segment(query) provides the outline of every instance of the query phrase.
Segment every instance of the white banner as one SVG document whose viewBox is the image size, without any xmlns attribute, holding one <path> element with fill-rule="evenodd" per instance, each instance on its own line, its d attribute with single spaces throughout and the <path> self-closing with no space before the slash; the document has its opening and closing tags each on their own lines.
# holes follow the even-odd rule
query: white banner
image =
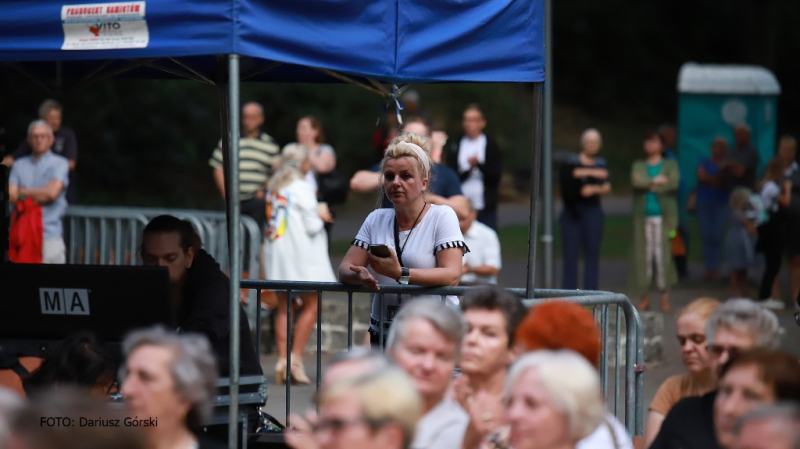
<svg viewBox="0 0 800 449">
<path fill-rule="evenodd" d="M 146 48 L 149 42 L 149 33 L 145 17 L 145 1 L 136 1 L 132 2 L 105 3 L 74 5 L 62 5 L 61 17 L 64 34 L 64 40 L 61 50 L 88 50 L 138 48 Z"/>
</svg>

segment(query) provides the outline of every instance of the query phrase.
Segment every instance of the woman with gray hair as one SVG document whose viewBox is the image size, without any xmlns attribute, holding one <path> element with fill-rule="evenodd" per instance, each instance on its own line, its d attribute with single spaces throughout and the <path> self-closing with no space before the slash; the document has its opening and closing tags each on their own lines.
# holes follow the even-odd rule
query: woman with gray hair
<svg viewBox="0 0 800 449">
<path fill-rule="evenodd" d="M 599 257 L 600 245 L 602 239 L 604 223 L 604 214 L 599 197 L 611 192 L 608 167 L 606 160 L 598 156 L 602 143 L 601 133 L 596 128 L 588 128 L 581 134 L 580 141 L 582 149 L 579 153 L 571 155 L 562 165 L 560 171 L 560 188 L 564 205 L 559 221 L 561 229 L 561 236 L 564 255 L 563 264 L 562 285 L 564 289 L 575 289 L 579 288 L 578 275 L 578 261 L 580 252 L 584 257 L 584 265 L 583 288 L 587 290 L 598 290 Z"/>
<path fill-rule="evenodd" d="M 461 343 L 466 330 L 466 325 L 460 313 L 440 300 L 432 299 L 418 299 L 410 302 L 398 313 L 390 330 L 387 347 L 387 355 L 401 368 L 408 373 L 423 402 L 423 414 L 416 426 L 416 436 L 411 445 L 411 449 L 461 449 L 464 435 L 469 421 L 469 415 L 454 401 L 445 397 L 459 355 Z"/>
<path fill-rule="evenodd" d="M 264 263 L 267 279 L 278 280 L 337 282 L 328 255 L 328 243 L 324 225 L 326 220 L 330 221 L 330 214 L 326 207 L 321 207 L 317 201 L 315 189 L 303 178 L 310 168 L 307 148 L 299 144 L 290 144 L 284 148 L 280 167 L 267 184 L 267 224 Z M 295 328 L 291 348 L 291 380 L 303 384 L 310 383 L 302 362 L 303 352 L 316 320 L 318 307 L 318 296 L 312 292 L 298 296 L 301 307 Z M 278 293 L 278 309 L 275 322 L 276 345 L 279 357 L 275 369 L 276 383 L 280 384 L 287 380 L 288 331 L 287 326 L 288 303 L 291 298 L 287 298 L 285 293 Z"/>
<path fill-rule="evenodd" d="M 548 351 L 544 350 L 530 353 L 517 360 L 510 370 L 505 387 L 504 399 L 507 407 L 507 418 L 510 425 L 510 445 L 515 449 L 575 448 L 577 443 L 594 432 L 603 420 L 604 408 L 598 373 L 583 357 L 569 350 Z"/>
<path fill-rule="evenodd" d="M 775 313 L 762 307 L 757 303 L 748 299 L 730 299 L 713 311 L 706 322 L 707 351 L 711 359 L 711 365 L 713 373 L 718 374 L 722 366 L 738 353 L 755 348 L 775 349 L 779 347 L 783 330 Z"/>
<path fill-rule="evenodd" d="M 124 371 L 122 390 L 132 423 L 143 430 L 151 448 L 159 449 L 176 448 L 204 448 L 215 447 L 196 437 L 190 429 L 201 427 L 210 419 L 216 390 L 217 368 L 214 354 L 206 338 L 198 334 L 172 334 L 160 325 L 128 334 L 123 343 L 123 351 L 127 359 Z"/>
</svg>

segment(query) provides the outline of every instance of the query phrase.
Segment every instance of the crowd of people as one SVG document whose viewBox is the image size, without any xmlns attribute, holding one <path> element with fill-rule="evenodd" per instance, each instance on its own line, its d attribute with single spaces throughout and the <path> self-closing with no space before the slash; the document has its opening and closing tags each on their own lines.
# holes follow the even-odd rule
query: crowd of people
<svg viewBox="0 0 800 449">
<path fill-rule="evenodd" d="M 337 281 L 377 288 L 380 283 L 398 283 L 424 286 L 495 283 L 501 267 L 500 246 L 496 231 L 497 192 L 500 176 L 501 153 L 494 140 L 482 132 L 487 124 L 478 105 L 468 105 L 463 114 L 463 134 L 446 151 L 447 135 L 441 131 L 432 131 L 423 111 L 381 136 L 386 144 L 380 162 L 369 169 L 356 172 L 348 184 L 356 192 L 379 192 L 379 206 L 367 219 L 353 240 L 353 244 L 336 272 L 332 268 L 328 253 L 328 233 L 335 220 L 334 205 L 340 201 L 335 151 L 326 141 L 321 122 L 313 116 L 301 117 L 297 123 L 297 141 L 280 148 L 272 137 L 261 130 L 264 120 L 263 108 L 257 102 L 245 103 L 242 112 L 242 134 L 239 142 L 241 211 L 255 219 L 265 233 L 260 279 L 329 282 Z M 276 310 L 274 324 L 278 358 L 274 376 L 279 383 L 289 380 L 300 384 L 310 382 L 302 362 L 303 353 L 316 319 L 319 299 L 315 293 L 287 296 L 264 291 L 261 302 Z M 384 295 L 381 309 L 377 297 L 373 302 L 370 333 L 373 344 L 386 343 L 385 335 L 404 298 L 400 295 Z M 220 194 L 225 195 L 221 141 L 209 159 Z M 299 311 L 288 350 L 286 320 L 289 306 Z M 254 277 L 255 273 L 245 273 L 243 277 Z"/>
<path fill-rule="evenodd" d="M 781 296 L 778 275 L 783 257 L 788 259 L 792 303 L 800 293 L 800 250 L 793 231 L 800 216 L 800 201 L 792 192 L 800 188 L 800 169 L 796 161 L 797 141 L 791 136 L 781 136 L 775 155 L 759 174 L 759 152 L 751 143 L 750 130 L 745 124 L 733 126 L 733 143 L 730 149 L 727 138 L 720 136 L 711 139 L 708 157 L 702 157 L 696 169 L 697 186 L 688 193 L 677 162 L 675 129 L 668 125 L 645 133 L 642 144 L 644 157 L 633 162 L 630 175 L 633 199 L 633 224 L 632 247 L 628 278 L 629 294 L 640 298 L 639 309 L 646 310 L 649 306 L 649 293 L 654 288 L 659 292 L 661 311 L 670 312 L 669 292 L 687 273 L 686 261 L 688 241 L 687 214 L 694 214 L 697 220 L 704 267 L 703 281 L 717 281 L 724 267 L 729 274 L 730 298 L 755 298 L 765 307 L 782 310 L 786 305 Z M 611 192 L 608 163 L 598 154 L 602 146 L 602 136 L 597 129 L 589 128 L 580 137 L 581 151 L 567 158 L 560 168 L 560 188 L 564 205 L 560 218 L 563 258 L 562 288 L 578 289 L 578 260 L 583 255 L 583 289 L 598 289 L 599 256 L 604 224 L 601 197 Z M 758 265 L 757 253 L 763 253 L 764 267 L 758 293 L 754 296 L 749 288 L 749 271 Z"/>
<path fill-rule="evenodd" d="M 285 441 L 292 449 L 347 449 L 378 446 L 402 449 L 634 448 L 633 439 L 616 417 L 606 411 L 600 374 L 601 338 L 593 313 L 572 302 L 552 301 L 526 308 L 519 297 L 495 285 L 502 262 L 496 230 L 501 154 L 495 141 L 483 132 L 487 122 L 477 104 L 463 111 L 463 136 L 451 141 L 421 117 L 412 117 L 382 138 L 386 145 L 376 167 L 355 173 L 349 184 L 353 190 L 379 192 L 379 206 L 367 216 L 336 270 L 328 257 L 328 232 L 335 221 L 336 157 L 317 118 L 308 115 L 297 120 L 296 141 L 281 147 L 263 130 L 264 108 L 252 102 L 243 105 L 239 181 L 242 213 L 253 217 L 263 230 L 262 272 L 247 274 L 273 280 L 340 282 L 374 289 L 368 333 L 362 345 L 335 356 L 324 370 L 314 412 L 290 416 Z M 800 256 L 791 253 L 795 177 L 800 177 L 794 139 L 784 136 L 757 189 L 758 156 L 743 125 L 734 128 L 736 147 L 728 154 L 725 138 L 711 142 L 711 156 L 699 163 L 696 201 L 708 281 L 718 276 L 722 253 L 729 264 L 732 300 L 700 298 L 677 313 L 677 336 L 686 373 L 666 379 L 649 408 L 644 445 L 653 448 L 755 448 L 766 441 L 787 448 L 800 444 L 800 360 L 778 349 L 783 333 L 771 308 L 778 308 L 776 298 L 747 299 L 747 272 L 758 248 L 769 259 L 761 290 L 771 293 L 783 253 L 788 245 L 790 273 L 800 284 Z M 144 265 L 167 267 L 175 328 L 156 327 L 131 331 L 117 356 L 88 332 L 69 337 L 33 366 L 20 363 L 0 373 L 3 385 L 16 386 L 17 396 L 0 389 L 0 447 L 49 449 L 91 439 L 97 447 L 216 448 L 227 434 L 209 425 L 218 376 L 231 376 L 230 282 L 188 221 L 164 214 L 150 221 L 141 235 L 140 257 Z M 670 311 L 670 294 L 685 266 L 680 247 L 687 237 L 677 202 L 682 183 L 674 151 L 674 133 L 664 128 L 643 134 L 643 156 L 631 166 L 634 229 L 629 285 L 645 310 L 653 286 L 659 292 L 661 310 Z M 598 129 L 587 129 L 580 137 L 582 150 L 562 164 L 560 180 L 565 207 L 560 218 L 564 252 L 564 288 L 578 289 L 578 255 L 583 254 L 585 289 L 598 289 L 599 253 L 604 217 L 600 198 L 612 191 L 608 163 L 599 155 L 603 139 Z M 53 261 L 51 236 L 61 234 L 60 221 L 74 163 L 54 153 L 57 127 L 46 118 L 31 123 L 28 142 L 33 155 L 11 159 L 11 201 L 26 197 L 42 207 L 44 218 L 43 262 Z M 301 360 L 321 306 L 318 294 L 268 293 L 260 299 L 275 307 L 276 382 L 311 383 Z M 244 310 L 240 308 L 240 375 L 263 374 Z M 462 297 L 378 292 L 386 284 L 424 286 L 476 285 Z M 221 195 L 226 196 L 221 142 L 208 160 Z M 91 420 L 95 425 L 42 426 L 37 418 L 50 416 L 51 403 L 61 419 Z M 120 433 L 110 432 L 104 422 L 122 422 Z M 299 312 L 288 329 L 289 310 Z"/>
</svg>

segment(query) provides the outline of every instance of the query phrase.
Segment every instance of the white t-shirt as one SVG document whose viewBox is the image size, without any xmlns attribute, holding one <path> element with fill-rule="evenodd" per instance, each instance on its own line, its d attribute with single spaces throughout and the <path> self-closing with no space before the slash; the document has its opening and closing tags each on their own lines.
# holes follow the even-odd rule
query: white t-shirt
<svg viewBox="0 0 800 449">
<path fill-rule="evenodd" d="M 604 420 L 591 435 L 578 442 L 575 449 L 633 449 L 633 444 L 631 438 L 628 434 L 626 429 L 615 416 L 607 412 L 604 415 Z M 613 438 L 609 428 L 613 429 Z"/>
<path fill-rule="evenodd" d="M 779 207 L 777 200 L 780 194 L 780 188 L 776 182 L 771 180 L 765 182 L 762 187 L 760 193 L 761 200 L 765 210 L 768 212 L 773 213 L 778 211 Z"/>
<path fill-rule="evenodd" d="M 472 268 L 487 265 L 500 269 L 502 267 L 500 242 L 497 233 L 491 228 L 475 220 L 472 224 L 467 232 L 464 236 L 465 241 L 470 250 L 463 258 L 463 264 L 469 264 Z M 481 276 L 474 273 L 466 273 L 461 276 L 461 284 L 497 284 L 497 275 Z"/>
<path fill-rule="evenodd" d="M 445 398 L 427 413 L 420 418 L 415 427 L 415 436 L 409 448 L 413 449 L 461 449 L 465 432 L 469 422 L 469 416 L 456 402 Z"/>
<path fill-rule="evenodd" d="M 486 149 L 487 139 L 485 134 L 481 134 L 478 138 L 474 140 L 470 139 L 466 136 L 462 137 L 459 147 L 458 161 L 459 173 L 463 173 L 469 171 L 472 167 L 469 161 L 472 156 L 477 156 L 479 164 L 484 164 L 486 159 Z M 462 181 L 461 187 L 463 195 L 467 197 L 474 206 L 476 210 L 483 210 L 484 206 L 484 191 L 483 174 L 479 169 L 473 169 L 467 178 Z"/>
<path fill-rule="evenodd" d="M 316 195 L 311 186 L 303 179 L 296 179 L 278 192 L 268 192 L 267 198 L 268 210 L 264 257 L 267 280 L 286 280 L 328 282 L 337 282 L 329 258 L 327 236 L 322 219 L 318 216 Z"/>
<path fill-rule="evenodd" d="M 439 206 L 431 204 L 429 209 L 412 230 L 399 232 L 399 243 L 403 248 L 402 257 L 404 266 L 411 268 L 436 268 L 436 253 L 441 250 L 460 246 L 465 253 L 469 251 L 461 232 L 456 214 L 449 206 Z M 366 219 L 352 244 L 368 250 L 370 244 L 384 244 L 392 248 L 397 255 L 394 237 L 395 210 L 386 208 L 373 211 Z M 382 294 L 383 311 L 387 328 L 398 311 L 402 302 L 411 299 L 408 294 L 399 299 L 397 294 Z M 381 300 L 379 294 L 374 294 L 372 301 L 371 319 L 376 321 L 380 320 L 381 314 L 380 306 Z M 370 272 L 380 284 L 396 284 L 396 280 L 376 273 L 370 268 Z M 447 296 L 448 303 L 458 304 L 458 299 L 454 296 Z M 371 324 L 372 329 L 378 331 L 377 325 Z M 414 298 L 422 298 L 423 294 Z"/>
</svg>

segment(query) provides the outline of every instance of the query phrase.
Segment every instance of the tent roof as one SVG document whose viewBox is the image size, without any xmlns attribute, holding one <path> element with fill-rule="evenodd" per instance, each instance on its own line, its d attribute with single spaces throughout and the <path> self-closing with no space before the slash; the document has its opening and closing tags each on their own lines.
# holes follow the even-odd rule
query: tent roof
<svg viewBox="0 0 800 449">
<path fill-rule="evenodd" d="M 781 91 L 780 85 L 772 72 L 762 66 L 736 65 L 724 65 L 685 63 L 681 68 L 678 79 L 678 89 L 679 93 L 714 94 L 780 95 Z"/>
<path fill-rule="evenodd" d="M 256 68 L 266 68 L 257 79 L 295 81 L 323 81 L 331 79 L 319 69 L 395 83 L 424 82 L 540 82 L 544 80 L 544 0 L 458 0 L 310 0 L 282 1 L 251 0 L 169 0 L 111 3 L 86 0 L 67 5 L 61 0 L 17 0 L 0 4 L 0 61 L 14 62 L 13 67 L 37 71 L 35 62 L 62 61 L 61 76 L 83 77 L 98 67 L 98 60 L 105 61 L 104 70 L 123 61 L 142 61 L 148 58 L 191 58 L 191 69 L 203 75 L 213 74 L 217 55 L 239 54 Z M 84 23 L 68 24 L 72 16 L 61 16 L 66 7 L 141 4 L 149 40 L 145 48 L 74 50 L 62 50 L 68 26 L 87 39 L 104 37 L 104 30 L 95 38 L 89 30 L 90 25 L 99 23 L 96 16 Z"/>
</svg>

